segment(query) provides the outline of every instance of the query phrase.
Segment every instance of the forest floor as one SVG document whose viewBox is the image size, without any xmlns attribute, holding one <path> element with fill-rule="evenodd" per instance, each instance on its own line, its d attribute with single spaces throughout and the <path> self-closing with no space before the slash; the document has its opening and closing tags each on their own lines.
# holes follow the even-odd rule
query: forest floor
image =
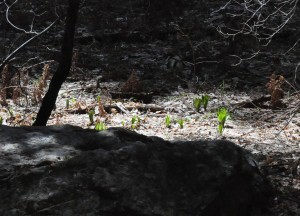
<svg viewBox="0 0 300 216">
<path fill-rule="evenodd" d="M 102 122 L 107 127 L 125 127 L 148 136 L 158 136 L 168 140 L 224 139 L 229 140 L 249 150 L 256 156 L 262 171 L 271 180 L 278 191 L 278 195 L 274 201 L 275 205 L 270 215 L 300 215 L 300 118 L 299 105 L 300 93 L 296 92 L 285 95 L 282 101 L 285 107 L 280 109 L 271 109 L 269 98 L 265 87 L 252 88 L 247 91 L 233 90 L 231 83 L 224 82 L 221 86 L 214 87 L 211 83 L 206 83 L 206 88 L 199 93 L 192 93 L 186 89 L 178 88 L 169 94 L 154 96 L 150 104 L 145 104 L 132 98 L 126 99 L 112 99 L 111 92 L 118 91 L 122 85 L 118 82 L 102 82 L 97 84 L 97 79 L 87 79 L 83 81 L 69 81 L 64 84 L 59 94 L 56 107 L 48 121 L 48 125 L 59 124 L 69 124 L 87 128 L 94 129 L 96 123 Z M 15 126 L 32 124 L 39 106 L 30 104 L 30 93 L 26 97 L 20 97 L 17 101 L 7 100 L 8 106 L 1 108 L 0 116 L 4 119 L 3 124 Z M 222 135 L 219 134 L 217 112 L 220 107 L 226 107 L 231 116 L 225 123 L 225 128 Z M 206 111 L 201 107 L 198 113 L 192 102 L 196 98 L 200 98 L 207 94 L 210 98 Z M 166 116 L 170 116 L 170 125 L 166 123 Z M 181 129 L 177 120 L 182 120 L 183 125 Z M 100 103 L 98 97 L 101 97 Z"/>
</svg>

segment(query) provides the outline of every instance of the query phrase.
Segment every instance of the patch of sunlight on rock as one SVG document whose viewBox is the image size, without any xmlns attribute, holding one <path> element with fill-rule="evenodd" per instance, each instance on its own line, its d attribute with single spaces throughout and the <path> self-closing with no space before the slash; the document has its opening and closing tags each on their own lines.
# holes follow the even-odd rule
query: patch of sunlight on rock
<svg viewBox="0 0 300 216">
<path fill-rule="evenodd" d="M 19 144 L 5 144 L 5 145 L 1 147 L 1 151 L 8 152 L 14 152 L 18 150 L 19 148 Z"/>
<path fill-rule="evenodd" d="M 45 134 L 38 134 L 35 136 L 29 137 L 26 142 L 27 143 L 31 145 L 31 146 L 35 145 L 39 146 L 46 145 L 58 145 L 59 143 L 57 139 L 56 140 L 55 136 L 51 135 L 46 136 Z"/>
</svg>

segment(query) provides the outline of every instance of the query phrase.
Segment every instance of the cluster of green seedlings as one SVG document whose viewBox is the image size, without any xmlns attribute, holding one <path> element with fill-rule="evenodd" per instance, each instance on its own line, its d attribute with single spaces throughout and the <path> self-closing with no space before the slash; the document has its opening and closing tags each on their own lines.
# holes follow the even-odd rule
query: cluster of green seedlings
<svg viewBox="0 0 300 216">
<path fill-rule="evenodd" d="M 90 124 L 91 125 L 95 124 L 95 125 L 94 129 L 98 131 L 102 131 L 107 129 L 105 123 L 98 118 L 95 120 L 94 121 L 95 111 L 94 109 L 90 109 L 88 113 Z M 103 105 L 101 101 L 101 96 L 97 96 L 96 100 L 98 105 L 99 116 L 105 116 L 107 114 L 104 109 Z"/>
<path fill-rule="evenodd" d="M 224 132 L 225 126 L 226 121 L 230 118 L 230 114 L 226 107 L 221 107 L 217 110 L 216 114 L 218 121 L 218 125 L 217 129 L 219 134 L 222 136 L 223 132 Z M 203 111 L 207 111 L 207 109 L 210 99 L 209 95 L 202 95 L 202 97 L 198 97 L 194 99 L 193 100 L 193 106 L 196 112 L 198 112 L 202 111 L 200 107 L 203 107 Z M 95 114 L 95 110 L 91 109 L 88 113 L 90 124 L 88 125 L 95 125 L 95 130 L 99 131 L 106 130 L 107 128 L 104 122 L 97 118 L 95 122 L 94 118 Z M 178 124 L 180 129 L 183 129 L 185 120 L 186 119 L 182 118 L 174 119 L 172 120 L 170 115 L 168 114 L 165 118 L 165 125 L 167 128 L 171 128 L 171 124 L 173 123 L 177 123 Z M 129 128 L 133 130 L 138 129 L 141 125 L 141 121 L 142 123 L 141 117 L 137 115 L 136 115 L 131 118 L 131 119 Z M 97 98 L 99 113 L 105 113 L 103 106 L 101 102 L 101 98 L 99 95 Z M 66 99 L 66 107 L 68 110 L 70 106 L 70 99 Z M 225 87 L 224 81 L 220 86 L 222 94 L 224 93 L 224 85 Z M 122 126 L 126 128 L 126 124 L 124 120 L 122 122 Z M 71 101 L 73 104 L 77 101 L 73 98 L 72 97 Z M 0 122 L 1 124 L 1 120 L 0 118 Z"/>
<path fill-rule="evenodd" d="M 132 117 L 130 121 L 130 128 L 134 130 L 135 129 L 137 129 L 141 126 L 142 120 L 140 116 L 136 116 L 136 115 Z M 122 126 L 125 127 L 126 127 L 126 124 L 124 120 L 122 122 Z"/>
<path fill-rule="evenodd" d="M 95 125 L 95 127 L 94 129 L 98 131 L 106 130 L 107 128 L 104 122 L 102 121 L 98 118 L 95 120 L 94 121 L 95 113 L 95 109 L 90 109 L 88 113 L 89 121 L 89 125 Z M 139 128 L 144 120 L 142 120 L 140 116 L 136 115 L 133 115 L 130 121 L 130 126 L 127 127 L 134 130 Z M 99 95 L 97 98 L 97 102 L 98 106 L 99 116 L 106 116 L 107 113 L 105 112 L 104 107 L 101 101 L 101 97 Z M 127 128 L 126 124 L 124 120 L 122 122 L 122 126 Z M 66 107 L 70 106 L 69 105 L 69 103 L 67 100 L 66 102 Z"/>
<path fill-rule="evenodd" d="M 167 128 L 171 128 L 171 126 L 172 120 L 170 115 L 167 115 L 165 119 L 165 124 Z M 184 121 L 186 121 L 182 118 L 177 118 L 179 119 L 175 120 L 178 124 L 181 130 L 182 128 L 183 130 L 184 125 Z"/>
<path fill-rule="evenodd" d="M 88 126 L 92 126 L 92 125 L 96 126 L 93 128 L 98 131 L 102 131 L 107 129 L 107 128 L 104 121 L 101 121 L 99 117 L 96 118 L 96 114 L 95 109 L 94 107 L 87 112 L 89 120 L 89 122 Z M 141 123 L 142 121 L 140 116 L 139 116 L 136 115 L 132 117 L 130 123 L 130 128 L 134 130 L 134 129 L 138 129 L 141 125 Z M 99 115 L 99 116 L 103 116 L 102 117 L 106 115 L 103 105 L 101 101 L 101 97 L 99 96 L 98 95 L 96 100 L 98 105 Z M 74 98 L 67 98 L 66 101 L 66 109 L 70 109 L 70 108 L 75 106 L 76 108 L 76 104 L 79 102 Z M 123 125 L 121 126 L 126 127 L 125 121 L 123 119 L 122 124 Z"/>
<path fill-rule="evenodd" d="M 199 112 L 200 110 L 202 104 L 205 112 L 207 110 L 207 106 L 210 99 L 211 98 L 207 95 L 203 95 L 202 98 L 195 98 L 193 101 L 193 105 L 196 111 Z"/>
<path fill-rule="evenodd" d="M 96 119 L 96 122 L 94 119 L 95 114 L 95 110 L 93 109 L 91 109 L 88 113 L 90 124 L 91 125 L 95 124 L 95 125 L 94 129 L 98 131 L 102 131 L 107 129 L 105 124 L 102 120 L 101 122 L 100 119 Z"/>
<path fill-rule="evenodd" d="M 79 110 L 86 109 L 87 109 L 87 112 L 89 120 L 88 127 L 93 126 L 94 126 L 94 129 L 98 131 L 106 130 L 107 128 L 104 121 L 101 121 L 100 117 L 106 117 L 107 114 L 104 108 L 103 104 L 101 100 L 101 96 L 97 96 L 95 106 L 91 105 L 93 106 L 91 108 L 87 108 L 85 102 L 81 102 L 77 100 L 74 97 L 70 98 L 66 98 L 65 108 L 68 110 L 72 108 L 75 108 Z M 96 118 L 96 106 L 98 106 L 98 111 L 97 115 L 98 115 Z"/>
<path fill-rule="evenodd" d="M 220 107 L 217 111 L 216 116 L 217 114 L 218 123 L 218 127 L 217 129 L 220 135 L 222 136 L 225 126 L 226 121 L 230 118 L 230 115 L 228 110 L 224 107 Z M 210 98 L 208 95 L 204 95 L 200 98 L 201 97 L 193 99 L 193 105 L 196 111 L 196 112 L 200 112 L 201 106 L 203 106 L 204 111 L 206 111 Z M 172 127 L 171 126 L 172 120 L 170 115 L 167 115 L 165 119 L 165 126 L 168 128 Z M 176 120 L 176 121 L 181 129 L 183 128 L 184 124 L 184 119 L 182 118 L 180 118 Z"/>
<path fill-rule="evenodd" d="M 230 115 L 228 110 L 224 107 L 220 107 L 217 111 L 218 127 L 217 129 L 221 137 L 224 131 L 226 121 L 230 118 Z M 105 123 L 98 118 L 95 121 L 95 111 L 96 110 L 92 109 L 88 112 L 89 121 L 89 125 L 95 125 L 94 129 L 98 131 L 102 131 L 107 129 Z M 201 107 L 203 106 L 203 110 L 206 111 L 210 98 L 208 95 L 204 95 L 200 98 L 201 97 L 193 99 L 193 105 L 196 111 L 196 112 L 200 112 Z M 165 118 L 165 125 L 167 128 L 171 128 L 172 123 L 176 122 L 179 126 L 180 129 L 183 129 L 185 120 L 183 119 L 185 118 L 180 118 L 172 120 L 170 115 L 168 114 Z M 136 115 L 131 118 L 130 124 L 130 128 L 133 130 L 138 129 L 141 125 L 141 121 L 142 123 L 141 117 L 137 115 Z M 103 106 L 101 102 L 101 99 L 99 95 L 97 98 L 98 107 Z M 70 103 L 69 99 L 67 99 L 66 104 L 66 108 L 68 109 L 70 105 Z M 122 123 L 122 127 L 126 127 L 125 121 L 123 119 Z M 70 99 L 73 103 L 76 99 Z M 0 122 L 1 124 L 1 120 L 0 118 Z"/>
<path fill-rule="evenodd" d="M 224 131 L 226 121 L 230 118 L 230 115 L 228 110 L 224 107 L 220 107 L 217 111 L 218 127 L 217 129 L 220 135 L 222 135 Z M 89 125 L 95 125 L 94 129 L 98 131 L 102 131 L 107 129 L 105 123 L 98 118 L 95 121 L 95 109 L 90 109 L 88 112 L 89 121 Z M 200 98 L 195 98 L 193 101 L 193 105 L 196 111 L 196 112 L 200 112 L 200 109 L 202 105 L 205 112 L 206 111 L 210 98 L 208 95 L 204 95 Z M 165 125 L 167 128 L 171 128 L 171 124 L 175 122 L 178 124 L 180 129 L 183 129 L 185 120 L 182 118 L 180 118 L 172 120 L 170 115 L 168 114 L 165 118 Z M 142 120 L 140 116 L 136 115 L 131 118 L 130 124 L 130 128 L 134 130 L 134 129 L 138 129 L 141 125 Z M 77 101 L 74 97 L 70 99 L 66 99 L 66 109 L 70 109 L 70 102 L 75 105 Z M 101 98 L 99 95 L 97 98 L 98 108 L 101 113 L 105 112 L 103 106 L 101 102 Z M 3 118 L 4 117 L 0 116 L 0 125 L 4 124 L 3 123 Z M 12 109 L 8 109 L 9 111 L 10 116 L 14 116 L 13 115 Z M 125 127 L 125 122 L 124 119 L 122 122 L 122 126 Z"/>
</svg>

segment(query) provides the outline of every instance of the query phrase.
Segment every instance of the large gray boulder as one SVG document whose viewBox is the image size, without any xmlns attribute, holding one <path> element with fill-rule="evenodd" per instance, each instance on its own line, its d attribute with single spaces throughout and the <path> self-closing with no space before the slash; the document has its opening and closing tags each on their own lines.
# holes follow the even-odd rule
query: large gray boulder
<svg viewBox="0 0 300 216">
<path fill-rule="evenodd" d="M 71 126 L 25 127 L 15 128 L 1 125 L 0 130 L 0 216 L 27 215 L 59 215 L 144 216 L 216 216 L 233 216 L 262 215 L 271 195 L 271 189 L 267 182 L 260 173 L 253 158 L 247 151 L 228 141 L 213 141 L 169 142 L 157 137 L 147 137 L 128 130 L 117 128 L 112 128 L 102 132 Z"/>
</svg>

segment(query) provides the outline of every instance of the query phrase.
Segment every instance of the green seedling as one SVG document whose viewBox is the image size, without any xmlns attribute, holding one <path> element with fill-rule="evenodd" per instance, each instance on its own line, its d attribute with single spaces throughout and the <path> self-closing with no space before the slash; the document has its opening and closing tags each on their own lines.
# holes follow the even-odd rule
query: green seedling
<svg viewBox="0 0 300 216">
<path fill-rule="evenodd" d="M 4 124 L 3 123 L 3 119 L 0 115 L 0 125 Z"/>
<path fill-rule="evenodd" d="M 170 115 L 167 115 L 165 119 L 165 124 L 167 128 L 170 128 L 171 126 L 171 119 Z"/>
<path fill-rule="evenodd" d="M 141 119 L 138 115 L 137 117 L 138 122 L 137 120 L 138 127 L 141 123 Z"/>
<path fill-rule="evenodd" d="M 219 121 L 218 127 L 218 131 L 221 136 L 222 136 L 224 130 L 225 124 L 225 123 L 230 117 L 230 115 L 228 111 L 225 107 L 220 107 L 222 108 L 218 109 L 217 113 L 218 123 Z"/>
<path fill-rule="evenodd" d="M 205 96 L 202 96 L 202 100 L 201 100 L 205 111 L 206 111 L 208 103 L 210 99 L 211 98 L 207 95 L 203 95 Z"/>
<path fill-rule="evenodd" d="M 124 128 L 125 126 L 125 121 L 123 119 L 121 123 Z"/>
<path fill-rule="evenodd" d="M 131 128 L 133 129 L 137 128 L 140 124 L 141 120 L 139 116 L 133 116 L 131 120 Z"/>
<path fill-rule="evenodd" d="M 88 114 L 89 116 L 90 124 L 93 124 L 94 123 L 94 119 L 95 111 L 94 110 L 90 110 Z"/>
<path fill-rule="evenodd" d="M 193 100 L 193 104 L 196 111 L 199 112 L 200 111 L 201 103 L 202 105 L 202 100 L 200 98 L 196 98 Z"/>
<path fill-rule="evenodd" d="M 135 123 L 137 120 L 136 116 L 133 116 L 131 120 L 131 128 L 134 129 L 135 127 Z"/>
<path fill-rule="evenodd" d="M 98 122 L 95 126 L 95 130 L 100 131 L 106 130 L 106 127 L 104 123 L 102 122 Z"/>
<path fill-rule="evenodd" d="M 73 97 L 71 100 L 72 104 L 75 104 L 77 100 Z"/>
<path fill-rule="evenodd" d="M 73 96 L 71 99 L 67 98 L 66 101 L 66 109 L 69 109 L 72 103 L 73 106 L 76 102 L 76 100 Z"/>
<path fill-rule="evenodd" d="M 11 118 L 15 117 L 14 116 L 13 109 L 11 108 L 9 108 L 8 111 L 10 115 Z"/>
<path fill-rule="evenodd" d="M 183 119 L 178 119 L 177 121 L 178 125 L 179 123 L 180 129 L 183 129 L 184 121 Z"/>
<path fill-rule="evenodd" d="M 69 99 L 66 99 L 66 109 L 69 109 L 70 105 L 70 103 Z"/>
<path fill-rule="evenodd" d="M 99 94 L 97 97 L 97 101 L 98 103 L 101 102 L 101 96 Z"/>
</svg>

